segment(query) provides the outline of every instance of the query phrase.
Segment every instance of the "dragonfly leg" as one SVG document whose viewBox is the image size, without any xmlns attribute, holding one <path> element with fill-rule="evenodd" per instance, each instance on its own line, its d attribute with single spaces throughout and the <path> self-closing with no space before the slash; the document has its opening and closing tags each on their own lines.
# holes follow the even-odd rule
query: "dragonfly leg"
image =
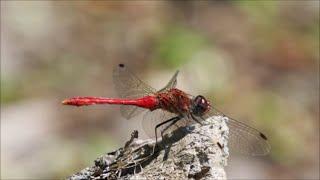
<svg viewBox="0 0 320 180">
<path fill-rule="evenodd" d="M 157 139 L 157 129 L 163 125 L 167 123 L 172 122 L 162 131 L 161 132 L 161 136 L 165 130 L 166 131 L 169 127 L 173 126 L 171 125 L 176 125 L 175 123 L 182 118 L 181 116 L 178 116 L 174 117 L 170 119 L 156 125 L 155 129 L 156 141 L 154 147 L 153 145 L 153 150 L 151 154 L 146 157 L 145 157 L 141 159 L 140 159 L 138 163 L 142 171 L 143 169 L 141 163 L 146 159 L 151 156 L 155 153 L 155 148 L 157 144 L 158 140 Z"/>
<path fill-rule="evenodd" d="M 157 138 L 157 128 L 158 128 L 163 125 L 169 122 L 176 121 L 177 121 L 182 118 L 179 116 L 175 116 L 177 117 L 174 117 L 170 119 L 160 123 L 156 125 L 155 129 L 155 133 L 156 141 L 154 146 L 153 149 L 152 156 L 154 154 L 156 145 L 158 141 Z"/>
<path fill-rule="evenodd" d="M 203 125 L 201 121 L 198 119 L 197 120 L 197 116 L 196 118 L 192 113 L 191 116 L 193 120 L 194 120 L 201 125 Z M 203 120 L 204 120 L 204 119 L 203 118 Z"/>
<path fill-rule="evenodd" d="M 178 118 L 180 119 L 176 119 L 172 121 L 171 122 L 171 123 L 162 130 L 161 131 L 161 136 L 163 139 L 163 136 L 164 132 L 170 128 L 171 126 L 176 125 L 174 124 L 182 118 Z"/>
</svg>

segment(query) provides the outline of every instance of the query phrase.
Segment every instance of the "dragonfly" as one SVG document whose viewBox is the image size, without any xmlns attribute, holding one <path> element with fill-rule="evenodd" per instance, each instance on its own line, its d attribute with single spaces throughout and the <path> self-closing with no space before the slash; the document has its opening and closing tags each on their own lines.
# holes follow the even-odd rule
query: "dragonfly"
<svg viewBox="0 0 320 180">
<path fill-rule="evenodd" d="M 166 86 L 158 91 L 142 81 L 124 64 L 119 64 L 114 68 L 113 75 L 113 81 L 115 89 L 120 98 L 112 98 L 85 96 L 86 97 L 75 97 L 63 100 L 62 105 L 82 106 L 102 104 L 120 105 L 120 111 L 123 117 L 127 119 L 132 119 L 138 115 L 144 113 L 142 124 L 144 130 L 149 137 L 155 137 L 157 142 L 158 136 L 172 131 L 177 128 L 190 125 L 196 123 L 200 123 L 206 119 L 213 116 L 224 116 L 228 117 L 227 124 L 229 129 L 228 146 L 233 150 L 242 154 L 255 156 L 260 155 L 267 155 L 271 148 L 268 142 L 266 135 L 254 128 L 242 122 L 229 117 L 215 107 L 211 105 L 210 101 L 201 95 L 193 96 L 177 88 L 177 77 L 180 71 L 176 71 Z"/>
</svg>

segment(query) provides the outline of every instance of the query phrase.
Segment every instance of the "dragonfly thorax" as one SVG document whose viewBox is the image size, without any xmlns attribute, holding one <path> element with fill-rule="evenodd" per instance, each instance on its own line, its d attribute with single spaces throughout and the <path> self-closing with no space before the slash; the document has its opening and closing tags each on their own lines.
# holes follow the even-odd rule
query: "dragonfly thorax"
<svg viewBox="0 0 320 180">
<path fill-rule="evenodd" d="M 178 114 L 188 114 L 190 111 L 191 104 L 191 100 L 190 99 L 186 93 L 178 89 L 174 88 L 173 88 L 161 93 L 158 93 L 156 96 L 159 101 L 159 107 L 167 111 Z"/>
</svg>

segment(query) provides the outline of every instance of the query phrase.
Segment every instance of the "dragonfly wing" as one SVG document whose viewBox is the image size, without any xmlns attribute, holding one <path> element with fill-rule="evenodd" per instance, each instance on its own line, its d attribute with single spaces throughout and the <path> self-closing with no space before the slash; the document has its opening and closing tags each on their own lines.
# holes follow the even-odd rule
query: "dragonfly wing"
<svg viewBox="0 0 320 180">
<path fill-rule="evenodd" d="M 157 109 L 153 111 L 148 111 L 144 116 L 142 122 L 142 126 L 146 134 L 150 137 L 155 137 L 155 127 L 159 124 L 165 121 L 177 116 L 176 114 L 165 111 L 161 109 Z M 162 137 L 161 136 L 160 132 L 168 125 L 171 123 L 167 123 L 157 129 L 157 136 L 160 137 Z M 169 132 L 169 129 L 168 130 Z"/>
<path fill-rule="evenodd" d="M 147 109 L 141 108 L 135 106 L 125 105 L 121 105 L 120 108 L 120 112 L 122 116 L 128 120 L 138 115 L 144 113 L 142 112 L 147 111 Z"/>
<path fill-rule="evenodd" d="M 174 75 L 173 75 L 171 79 L 165 87 L 158 91 L 159 92 L 167 91 L 168 90 L 172 88 L 176 87 L 177 83 L 177 77 L 179 73 L 179 71 L 176 71 Z"/>
<path fill-rule="evenodd" d="M 123 64 L 120 64 L 114 69 L 113 74 L 113 80 L 115 87 L 115 89 L 118 94 L 121 98 L 137 98 L 156 93 L 156 90 L 146 84 L 135 75 Z M 144 109 L 139 107 L 126 105 L 121 105 L 120 109 L 122 116 L 126 118 L 127 119 L 129 119 L 139 114 L 144 111 Z"/>
<path fill-rule="evenodd" d="M 256 156 L 257 155 L 265 155 L 269 153 L 271 148 L 265 135 L 257 130 L 231 118 L 230 117 L 227 123 L 229 128 L 229 140 L 231 149 L 238 151 L 243 154 Z"/>
<path fill-rule="evenodd" d="M 254 128 L 251 127 L 241 122 L 227 116 L 228 118 L 227 124 L 229 128 L 229 133 L 228 146 L 232 149 L 230 150 L 236 151 L 242 154 L 249 155 L 257 156 L 258 155 L 265 155 L 269 153 L 271 148 L 265 135 Z M 217 115 L 226 116 L 222 112 L 217 110 L 218 109 L 213 108 L 209 114 L 209 116 Z"/>
<path fill-rule="evenodd" d="M 150 94 L 152 94 L 156 92 L 156 90 L 143 82 L 135 75 L 123 64 L 120 64 L 114 69 L 113 74 L 113 80 L 115 87 L 116 90 L 119 96 L 123 98 L 135 98 Z"/>
</svg>

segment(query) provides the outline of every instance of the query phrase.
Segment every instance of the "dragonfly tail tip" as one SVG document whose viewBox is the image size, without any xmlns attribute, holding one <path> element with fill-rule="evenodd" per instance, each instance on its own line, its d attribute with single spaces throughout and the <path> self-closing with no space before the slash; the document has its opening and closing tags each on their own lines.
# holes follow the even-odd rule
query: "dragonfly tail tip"
<svg viewBox="0 0 320 180">
<path fill-rule="evenodd" d="M 67 100 L 63 100 L 61 103 L 64 105 L 68 105 L 69 101 L 66 99 Z"/>
</svg>

